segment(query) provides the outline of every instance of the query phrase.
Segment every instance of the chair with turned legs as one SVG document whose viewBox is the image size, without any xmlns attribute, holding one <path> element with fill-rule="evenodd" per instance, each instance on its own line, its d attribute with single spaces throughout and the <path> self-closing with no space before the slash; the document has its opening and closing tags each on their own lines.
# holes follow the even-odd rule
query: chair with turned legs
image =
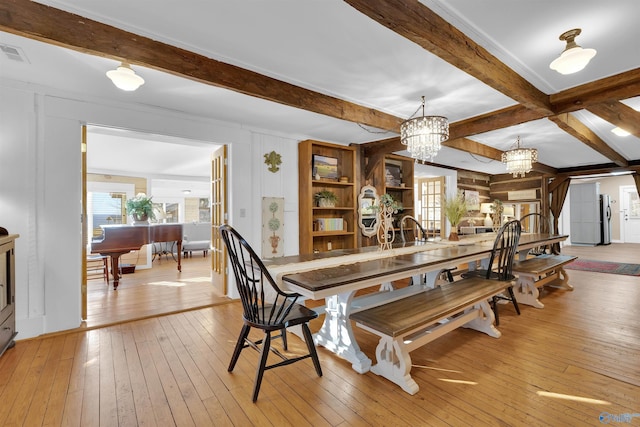
<svg viewBox="0 0 640 427">
<path fill-rule="evenodd" d="M 513 282 L 506 288 L 509 296 L 503 295 L 497 295 L 492 298 L 492 307 L 495 317 L 496 326 L 499 324 L 498 307 L 498 300 L 505 300 L 511 301 L 517 314 L 520 315 L 520 310 L 513 289 L 516 278 L 513 272 L 513 266 L 519 240 L 521 233 L 521 226 L 519 220 L 513 220 L 504 224 L 499 230 L 496 237 L 489 260 L 485 269 L 474 270 L 462 274 L 462 280 L 457 282 L 462 286 L 465 278 L 476 277 Z"/>
<path fill-rule="evenodd" d="M 243 237 L 234 229 L 227 225 L 221 225 L 220 232 L 228 253 L 234 273 L 237 287 L 243 307 L 243 325 L 227 371 L 232 372 L 241 353 L 245 348 L 250 347 L 260 352 L 260 360 L 256 373 L 253 392 L 253 402 L 257 400 L 263 376 L 266 370 L 293 363 L 311 357 L 318 377 L 323 375 L 314 342 L 308 324 L 312 320 L 319 316 L 316 312 L 298 303 L 299 294 L 283 292 L 277 285 L 263 263 Z M 286 328 L 300 325 L 309 353 L 294 357 L 288 357 L 271 344 L 272 338 L 283 338 L 283 349 L 287 351 Z M 263 339 L 253 341 L 248 337 L 252 327 L 264 331 Z M 282 359 L 279 363 L 266 364 L 270 351 Z"/>
</svg>

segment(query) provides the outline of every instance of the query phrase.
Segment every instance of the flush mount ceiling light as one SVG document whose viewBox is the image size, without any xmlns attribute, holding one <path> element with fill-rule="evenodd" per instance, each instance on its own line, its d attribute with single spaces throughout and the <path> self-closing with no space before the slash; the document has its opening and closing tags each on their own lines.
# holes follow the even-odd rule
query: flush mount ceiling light
<svg viewBox="0 0 640 427">
<path fill-rule="evenodd" d="M 611 132 L 618 136 L 623 137 L 631 135 L 629 134 L 631 133 L 619 127 L 616 127 L 612 129 Z"/>
<path fill-rule="evenodd" d="M 525 148 L 520 148 L 520 137 L 518 136 L 515 149 L 508 150 L 502 154 L 502 162 L 506 164 L 507 173 L 512 173 L 515 179 L 518 175 L 524 177 L 526 173 L 531 171 L 533 163 L 537 161 L 537 149 Z"/>
<path fill-rule="evenodd" d="M 588 63 L 596 54 L 596 50 L 592 49 L 584 49 L 575 43 L 575 38 L 581 33 L 581 29 L 572 29 L 560 35 L 559 39 L 562 41 L 566 41 L 566 47 L 562 54 L 550 64 L 550 68 L 557 71 L 562 74 L 571 74 L 579 71 L 585 68 Z"/>
<path fill-rule="evenodd" d="M 113 82 L 115 86 L 122 90 L 129 91 L 134 91 L 144 83 L 144 79 L 136 74 L 130 67 L 128 63 L 122 62 L 120 66 L 115 70 L 111 70 L 106 73 L 107 77 Z"/>
<path fill-rule="evenodd" d="M 401 139 L 401 143 L 406 146 L 412 158 L 424 161 L 431 161 L 441 148 L 441 143 L 449 138 L 449 125 L 447 117 L 437 116 L 424 116 L 425 98 L 423 95 L 421 104 L 422 112 L 422 117 L 411 118 L 403 122 L 400 127 Z"/>
</svg>

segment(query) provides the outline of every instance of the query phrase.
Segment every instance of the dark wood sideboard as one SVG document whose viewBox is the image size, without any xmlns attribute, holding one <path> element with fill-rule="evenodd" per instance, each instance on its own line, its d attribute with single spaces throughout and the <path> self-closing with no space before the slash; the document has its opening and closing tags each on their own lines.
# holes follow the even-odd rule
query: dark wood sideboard
<svg viewBox="0 0 640 427">
<path fill-rule="evenodd" d="M 15 239 L 20 236 L 13 234 L 9 234 L 6 229 L 0 227 L 0 355 L 15 345 L 14 339 L 17 334 L 15 326 L 15 261 L 14 257 L 15 243 Z"/>
</svg>

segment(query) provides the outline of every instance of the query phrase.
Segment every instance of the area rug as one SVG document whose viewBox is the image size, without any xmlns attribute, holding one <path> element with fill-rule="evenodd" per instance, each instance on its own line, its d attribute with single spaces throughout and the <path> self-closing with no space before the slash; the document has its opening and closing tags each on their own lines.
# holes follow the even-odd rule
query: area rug
<svg viewBox="0 0 640 427">
<path fill-rule="evenodd" d="M 640 264 L 635 264 L 611 262 L 582 259 L 578 259 L 564 266 L 565 269 L 570 270 L 577 270 L 594 272 L 615 274 L 635 276 L 640 276 Z"/>
</svg>

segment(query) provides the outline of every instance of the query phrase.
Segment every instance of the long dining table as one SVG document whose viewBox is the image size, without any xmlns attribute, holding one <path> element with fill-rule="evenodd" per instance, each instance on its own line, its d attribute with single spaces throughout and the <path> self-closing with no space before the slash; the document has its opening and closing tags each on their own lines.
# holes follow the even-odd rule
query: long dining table
<svg viewBox="0 0 640 427">
<path fill-rule="evenodd" d="M 315 309 L 319 311 L 324 310 L 325 318 L 319 331 L 314 334 L 315 343 L 324 347 L 350 362 L 355 372 L 364 373 L 370 369 L 372 361 L 360 349 L 355 337 L 349 317 L 356 311 L 402 298 L 436 285 L 437 279 L 444 270 L 467 264 L 469 269 L 474 269 L 478 263 L 487 263 L 495 240 L 495 232 L 463 237 L 460 241 L 412 242 L 395 246 L 390 249 L 380 250 L 376 247 L 340 250 L 305 255 L 291 256 L 264 260 L 266 266 L 278 284 L 285 290 L 296 292 L 304 297 L 315 300 L 324 299 L 326 305 Z M 520 258 L 524 260 L 529 249 L 543 245 L 561 242 L 567 239 L 567 235 L 522 233 L 518 248 Z M 392 282 L 412 278 L 417 285 L 394 289 Z M 381 291 L 355 297 L 357 290 L 379 285 Z"/>
</svg>

